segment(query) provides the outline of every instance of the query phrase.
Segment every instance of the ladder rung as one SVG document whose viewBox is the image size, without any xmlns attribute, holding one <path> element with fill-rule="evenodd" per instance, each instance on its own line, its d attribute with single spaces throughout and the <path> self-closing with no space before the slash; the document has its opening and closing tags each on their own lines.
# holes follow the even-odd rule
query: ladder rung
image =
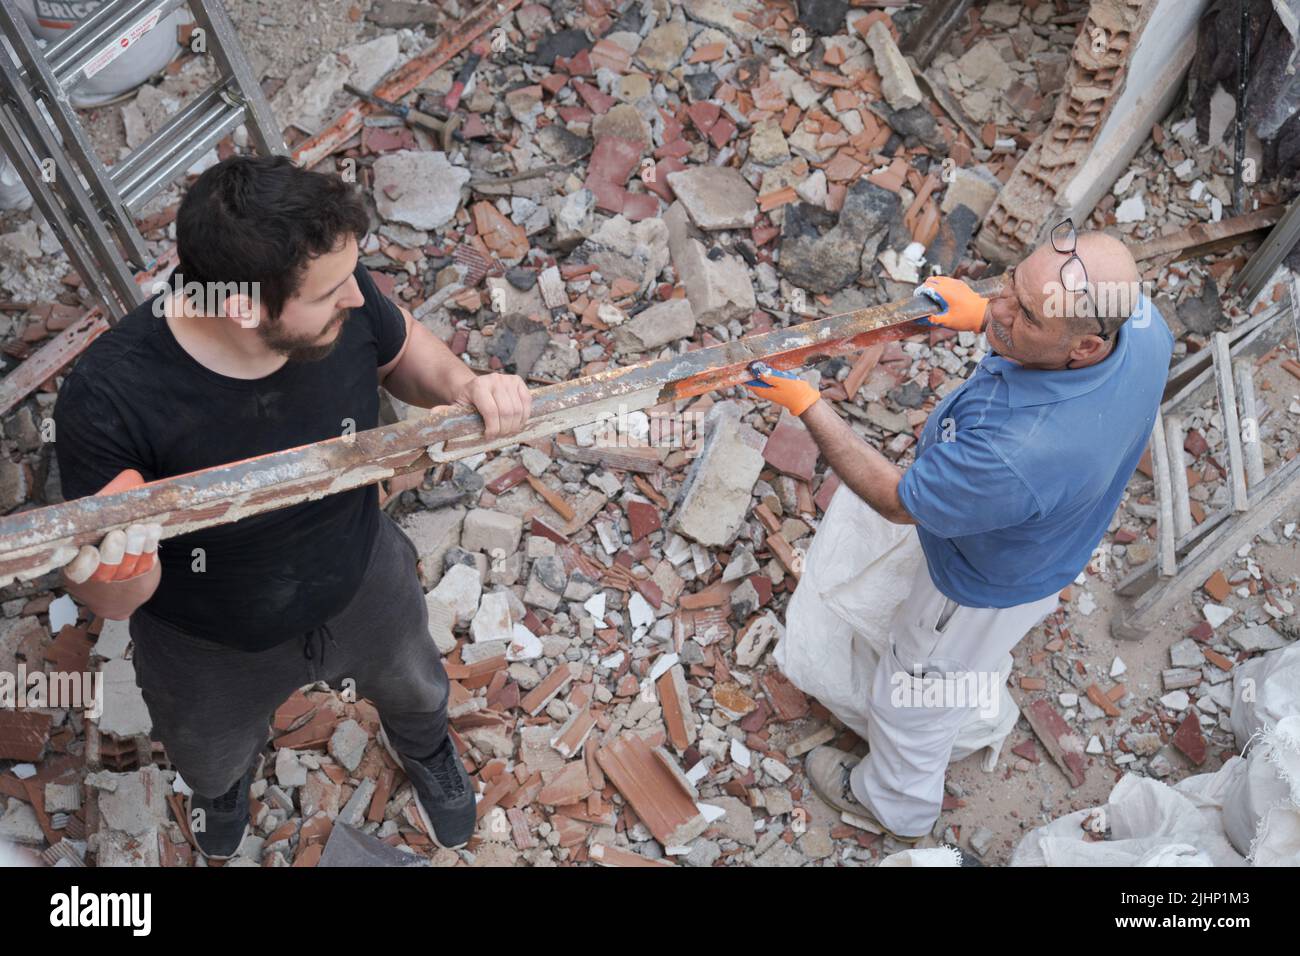
<svg viewBox="0 0 1300 956">
<path fill-rule="evenodd" d="M 133 177 L 131 184 L 121 192 L 123 202 L 133 215 L 157 192 L 191 166 L 244 120 L 245 108 L 242 104 L 223 103 L 220 110 L 205 117 L 203 123 L 193 130 L 191 137 L 177 145 L 174 151 L 164 153 Z"/>
<path fill-rule="evenodd" d="M 124 192 L 138 181 L 141 171 L 157 164 L 159 156 L 175 148 L 175 139 L 183 141 L 223 111 L 229 105 L 222 95 L 229 89 L 229 83 L 212 86 L 193 99 L 146 140 L 133 149 L 130 155 L 109 168 L 109 177 L 119 192 Z"/>
</svg>

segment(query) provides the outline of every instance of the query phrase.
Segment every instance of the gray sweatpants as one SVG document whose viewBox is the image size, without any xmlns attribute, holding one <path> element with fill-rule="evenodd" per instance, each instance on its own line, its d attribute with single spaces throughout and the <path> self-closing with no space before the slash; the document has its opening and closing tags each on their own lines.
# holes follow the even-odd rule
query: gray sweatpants
<svg viewBox="0 0 1300 956">
<path fill-rule="evenodd" d="M 427 609 L 416 569 L 416 548 L 391 518 L 382 513 L 362 585 L 345 609 L 314 630 L 260 652 L 242 651 L 190 635 L 141 610 L 130 617 L 136 679 L 153 722 L 152 736 L 164 745 L 169 759 L 195 793 L 212 798 L 227 792 L 269 741 L 271 721 L 277 708 L 298 688 L 322 680 L 337 688 L 350 679 L 357 698 L 365 697 L 375 705 L 392 746 L 400 753 L 422 759 L 439 749 L 447 737 L 448 682 L 438 651 L 427 629 Z"/>
</svg>

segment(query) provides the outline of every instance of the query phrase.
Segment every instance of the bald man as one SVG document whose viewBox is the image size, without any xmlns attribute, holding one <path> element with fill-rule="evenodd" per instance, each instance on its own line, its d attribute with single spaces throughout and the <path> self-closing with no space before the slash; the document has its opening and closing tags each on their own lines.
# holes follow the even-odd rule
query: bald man
<svg viewBox="0 0 1300 956">
<path fill-rule="evenodd" d="M 1152 431 L 1172 352 L 1172 335 L 1155 307 L 1141 295 L 1137 266 L 1123 243 L 1102 233 L 1077 234 L 1068 219 L 1052 230 L 1052 239 L 1014 267 L 996 297 L 984 300 L 958 279 L 934 277 L 922 287 L 940 309 L 929 321 L 958 330 L 985 332 L 990 351 L 969 379 L 935 406 L 923 428 L 913 465 L 903 472 L 853 431 L 811 385 L 785 373 L 761 374 L 750 385 L 751 392 L 783 404 L 805 423 L 840 482 L 822 525 L 842 528 L 850 516 L 864 540 L 890 539 L 892 525 L 909 525 L 900 547 L 920 550 L 911 586 L 890 624 L 890 647 L 875 669 L 867 703 L 869 752 L 863 760 L 826 745 L 811 752 L 804 768 L 822 800 L 907 843 L 929 834 L 941 810 L 945 772 L 957 733 L 973 716 L 970 689 L 995 680 L 999 696 L 1010 650 L 1058 604 L 1058 594 L 1084 569 L 1110 523 Z M 869 578 L 876 570 L 838 567 L 818 534 L 807 556 L 807 567 L 834 567 L 842 582 L 864 589 L 886 586 Z M 814 574 L 808 574 L 793 596 L 786 619 L 796 622 L 800 601 L 828 602 Z M 815 639 L 791 625 L 784 642 Z"/>
</svg>

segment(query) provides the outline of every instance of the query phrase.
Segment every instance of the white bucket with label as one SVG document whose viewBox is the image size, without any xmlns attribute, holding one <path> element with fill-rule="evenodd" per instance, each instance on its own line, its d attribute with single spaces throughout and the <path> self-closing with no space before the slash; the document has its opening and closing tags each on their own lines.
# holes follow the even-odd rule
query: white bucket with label
<svg viewBox="0 0 1300 956">
<path fill-rule="evenodd" d="M 162 70 L 182 49 L 177 40 L 177 25 L 194 20 L 184 6 L 162 18 L 160 4 L 145 9 L 135 21 L 127 25 L 115 39 L 87 68 L 88 76 L 75 87 L 70 96 L 71 104 L 78 108 L 103 105 L 122 97 Z M 17 0 L 17 6 L 35 35 L 53 44 L 104 5 L 105 0 Z"/>
</svg>

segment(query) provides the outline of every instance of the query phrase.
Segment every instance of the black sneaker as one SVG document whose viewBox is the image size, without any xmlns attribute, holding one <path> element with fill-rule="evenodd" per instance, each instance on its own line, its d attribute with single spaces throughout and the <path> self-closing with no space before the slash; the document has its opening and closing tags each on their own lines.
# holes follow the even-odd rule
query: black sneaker
<svg viewBox="0 0 1300 956">
<path fill-rule="evenodd" d="M 192 834 L 203 857 L 212 860 L 226 860 L 234 856 L 251 826 L 250 789 L 256 764 L 254 760 L 239 780 L 223 795 L 211 799 L 194 792 L 189 800 L 189 816 Z M 196 826 L 194 813 L 195 809 L 203 811 L 200 823 Z"/>
<path fill-rule="evenodd" d="M 440 750 L 426 759 L 418 761 L 396 752 L 381 725 L 380 739 L 390 755 L 402 765 L 417 794 L 416 805 L 427 831 L 438 845 L 446 850 L 465 845 L 474 833 L 476 822 L 476 797 L 468 775 L 449 734 Z"/>
</svg>

